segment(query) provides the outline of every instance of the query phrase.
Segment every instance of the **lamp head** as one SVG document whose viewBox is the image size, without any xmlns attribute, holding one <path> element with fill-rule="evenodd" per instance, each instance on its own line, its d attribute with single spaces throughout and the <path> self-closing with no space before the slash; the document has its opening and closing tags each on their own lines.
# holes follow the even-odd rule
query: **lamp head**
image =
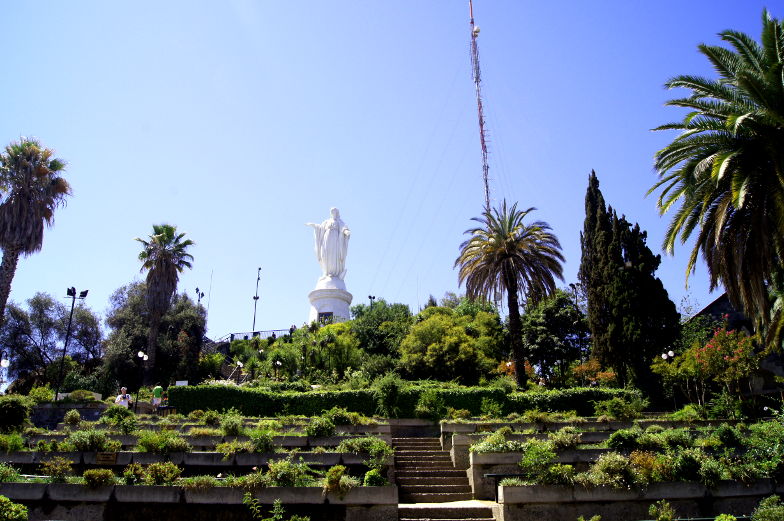
<svg viewBox="0 0 784 521">
<path fill-rule="evenodd" d="M 67 296 L 71 297 L 75 297 L 76 293 L 76 291 L 75 287 L 72 287 L 67 289 Z"/>
<path fill-rule="evenodd" d="M 89 291 L 90 290 L 84 290 L 80 292 L 79 297 L 80 298 L 82 299 L 86 297 Z"/>
<path fill-rule="evenodd" d="M 139 358 L 143 358 L 145 355 L 146 354 L 142 351 L 138 351 L 137 355 Z"/>
<path fill-rule="evenodd" d="M 0 367 L 4 368 L 8 368 L 10 364 L 10 360 L 3 358 L 5 359 L 0 360 Z"/>
</svg>

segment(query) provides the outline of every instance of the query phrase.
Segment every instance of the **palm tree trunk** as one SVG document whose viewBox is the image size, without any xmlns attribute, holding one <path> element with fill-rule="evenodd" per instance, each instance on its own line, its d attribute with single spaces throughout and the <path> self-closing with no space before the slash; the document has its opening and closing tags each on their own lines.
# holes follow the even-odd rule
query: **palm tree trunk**
<svg viewBox="0 0 784 521">
<path fill-rule="evenodd" d="M 152 385 L 155 377 L 155 369 L 157 349 L 157 340 L 160 327 L 161 318 L 161 314 L 157 312 L 150 312 L 150 328 L 149 332 L 147 353 L 148 359 L 144 364 L 143 385 Z"/>
<path fill-rule="evenodd" d="M 507 294 L 507 302 L 509 310 L 509 326 L 510 342 L 512 349 L 512 354 L 515 367 L 516 382 L 519 387 L 525 388 L 527 380 L 527 376 L 525 372 L 525 358 L 523 350 L 521 331 L 521 322 L 518 297 L 517 292 L 517 280 L 516 275 L 511 270 L 505 269 L 505 274 Z"/>
<path fill-rule="evenodd" d="M 2 263 L 0 266 L 0 326 L 4 320 L 4 314 L 8 299 L 10 295 L 11 285 L 16 269 L 19 257 L 21 252 L 21 248 L 17 246 L 8 246 L 3 250 Z"/>
</svg>

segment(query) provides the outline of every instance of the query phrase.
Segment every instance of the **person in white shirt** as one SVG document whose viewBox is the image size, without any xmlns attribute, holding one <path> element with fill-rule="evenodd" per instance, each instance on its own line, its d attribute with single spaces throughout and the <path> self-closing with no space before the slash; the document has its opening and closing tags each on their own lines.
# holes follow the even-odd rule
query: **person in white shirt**
<svg viewBox="0 0 784 521">
<path fill-rule="evenodd" d="M 132 402 L 132 398 L 130 394 L 127 394 L 127 388 L 122 386 L 121 390 L 121 394 L 118 395 L 115 400 L 115 404 L 128 408 Z"/>
</svg>

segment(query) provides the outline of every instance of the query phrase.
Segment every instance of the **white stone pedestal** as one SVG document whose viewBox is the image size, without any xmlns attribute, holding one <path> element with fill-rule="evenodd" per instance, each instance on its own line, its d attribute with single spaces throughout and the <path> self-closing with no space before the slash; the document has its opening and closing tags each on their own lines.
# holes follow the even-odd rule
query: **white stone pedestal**
<svg viewBox="0 0 784 521">
<path fill-rule="evenodd" d="M 352 294 L 346 291 L 345 284 L 342 279 L 334 277 L 321 277 L 318 282 L 315 289 L 309 293 L 308 297 L 310 301 L 311 305 L 308 322 L 318 321 L 320 313 L 332 313 L 332 322 L 342 322 L 350 319 L 350 312 L 349 307 L 353 298 Z"/>
</svg>

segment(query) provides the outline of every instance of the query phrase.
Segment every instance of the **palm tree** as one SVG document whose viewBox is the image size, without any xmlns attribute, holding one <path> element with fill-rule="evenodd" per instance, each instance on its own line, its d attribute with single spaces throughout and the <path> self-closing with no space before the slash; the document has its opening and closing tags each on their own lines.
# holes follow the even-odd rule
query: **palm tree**
<svg viewBox="0 0 784 521">
<path fill-rule="evenodd" d="M 152 383 L 156 360 L 158 332 L 162 316 L 168 311 L 172 298 L 177 286 L 179 273 L 185 268 L 191 268 L 191 262 L 194 258 L 185 250 L 194 244 L 192 240 L 183 240 L 185 233 L 177 233 L 176 226 L 165 224 L 153 225 L 153 234 L 149 236 L 149 240 L 135 238 L 144 246 L 138 257 L 142 262 L 142 271 L 148 270 L 146 280 L 147 288 L 146 301 L 150 318 L 150 329 L 148 339 L 148 359 L 145 365 L 144 376 L 145 385 Z"/>
<path fill-rule="evenodd" d="M 65 197 L 71 193 L 70 185 L 59 174 L 65 168 L 65 162 L 53 156 L 54 152 L 44 147 L 35 139 L 21 138 L 19 142 L 14 142 L 8 145 L 0 156 L 0 188 L 3 198 L 0 208 L 0 245 L 3 251 L 2 263 L 0 267 L 0 324 L 3 319 L 5 309 L 19 257 L 40 251 L 43 239 L 44 225 L 51 226 L 53 222 L 54 210 L 65 201 Z"/>
<path fill-rule="evenodd" d="M 682 121 L 661 126 L 654 130 L 680 130 L 681 134 L 655 155 L 655 165 L 660 179 L 648 193 L 661 189 L 657 204 L 662 215 L 679 203 L 665 236 L 663 248 L 673 254 L 676 240 L 685 243 L 696 229 L 696 241 L 688 263 L 687 276 L 693 271 L 700 252 L 707 265 L 712 289 L 723 284 L 731 301 L 764 326 L 770 320 L 770 305 L 768 287 L 775 272 L 780 269 L 784 244 L 784 75 L 784 25 L 764 11 L 761 44 L 746 34 L 730 30 L 719 34 L 733 49 L 702 44 L 698 49 L 711 63 L 720 77 L 714 80 L 690 75 L 677 76 L 666 83 L 667 88 L 685 88 L 691 91 L 689 96 L 671 100 L 666 104 L 691 109 Z"/>
<path fill-rule="evenodd" d="M 498 300 L 505 292 L 509 311 L 509 330 L 518 386 L 525 385 L 524 357 L 522 341 L 519 294 L 529 303 L 535 303 L 554 291 L 556 287 L 555 278 L 563 279 L 561 264 L 564 260 L 558 240 L 547 223 L 538 221 L 526 226 L 523 221 L 535 208 L 518 211 L 516 202 L 510 209 L 504 200 L 500 208 L 486 209 L 481 218 L 472 218 L 482 225 L 466 231 L 471 237 L 460 245 L 461 252 L 455 263 L 455 267 L 459 266 L 459 284 L 466 283 L 467 296 L 471 298 L 483 297 Z"/>
</svg>

